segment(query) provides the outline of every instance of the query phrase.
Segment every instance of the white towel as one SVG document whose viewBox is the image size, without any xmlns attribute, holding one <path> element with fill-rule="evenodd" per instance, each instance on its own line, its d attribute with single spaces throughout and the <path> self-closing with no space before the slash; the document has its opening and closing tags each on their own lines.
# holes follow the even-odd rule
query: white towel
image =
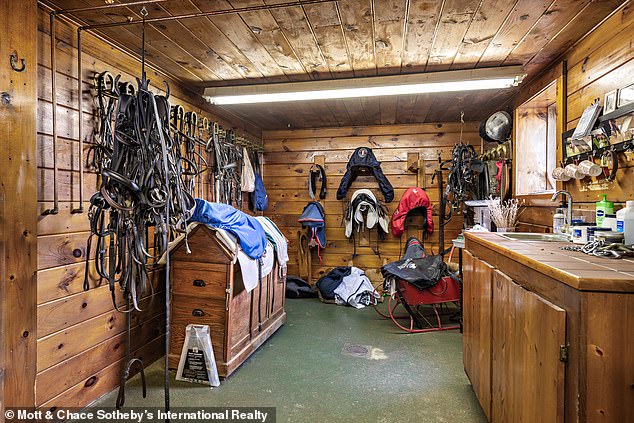
<svg viewBox="0 0 634 423">
<path fill-rule="evenodd" d="M 273 240 L 275 249 L 277 253 L 277 258 L 279 263 L 281 267 L 285 267 L 289 259 L 288 252 L 288 243 L 286 239 L 274 222 L 267 217 L 261 216 L 257 216 L 256 218 L 261 224 L 267 235 Z"/>
</svg>

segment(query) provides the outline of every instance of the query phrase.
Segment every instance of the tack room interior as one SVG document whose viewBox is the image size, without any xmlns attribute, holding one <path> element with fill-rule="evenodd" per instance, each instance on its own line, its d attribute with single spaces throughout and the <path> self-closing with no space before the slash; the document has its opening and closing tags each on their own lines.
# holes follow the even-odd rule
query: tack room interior
<svg viewBox="0 0 634 423">
<path fill-rule="evenodd" d="M 625 0 L 4 0 L 0 2 L 0 327 L 0 421 L 6 421 L 483 422 L 634 422 L 634 122 L 634 2 Z"/>
</svg>

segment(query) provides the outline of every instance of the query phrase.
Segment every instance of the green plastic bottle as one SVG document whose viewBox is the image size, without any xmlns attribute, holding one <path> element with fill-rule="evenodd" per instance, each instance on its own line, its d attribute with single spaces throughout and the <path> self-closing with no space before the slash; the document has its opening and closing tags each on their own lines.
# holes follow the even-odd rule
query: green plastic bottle
<svg viewBox="0 0 634 423">
<path fill-rule="evenodd" d="M 607 201 L 607 195 L 602 195 L 602 200 L 596 203 L 596 224 L 598 227 L 602 227 L 603 222 L 607 214 L 614 214 L 614 203 Z"/>
</svg>

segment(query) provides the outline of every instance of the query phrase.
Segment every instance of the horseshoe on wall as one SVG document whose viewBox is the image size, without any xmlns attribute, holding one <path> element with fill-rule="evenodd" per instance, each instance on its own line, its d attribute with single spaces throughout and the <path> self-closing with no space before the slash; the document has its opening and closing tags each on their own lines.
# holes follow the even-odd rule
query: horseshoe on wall
<svg viewBox="0 0 634 423">
<path fill-rule="evenodd" d="M 12 69 L 17 72 L 22 72 L 25 70 L 26 66 L 25 60 L 24 58 L 20 59 L 19 58 L 17 51 L 13 51 L 13 52 L 10 57 L 10 64 Z M 20 67 L 18 67 L 18 62 L 20 62 Z"/>
</svg>

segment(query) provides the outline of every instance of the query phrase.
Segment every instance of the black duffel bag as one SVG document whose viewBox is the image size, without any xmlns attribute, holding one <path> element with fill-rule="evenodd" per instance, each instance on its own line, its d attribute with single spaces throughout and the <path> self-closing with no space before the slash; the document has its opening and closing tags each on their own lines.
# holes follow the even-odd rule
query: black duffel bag
<svg viewBox="0 0 634 423">
<path fill-rule="evenodd" d="M 286 298 L 314 298 L 318 296 L 317 292 L 316 287 L 312 287 L 305 281 L 297 276 L 293 276 L 287 275 L 286 280 L 286 289 L 285 294 Z"/>
</svg>

